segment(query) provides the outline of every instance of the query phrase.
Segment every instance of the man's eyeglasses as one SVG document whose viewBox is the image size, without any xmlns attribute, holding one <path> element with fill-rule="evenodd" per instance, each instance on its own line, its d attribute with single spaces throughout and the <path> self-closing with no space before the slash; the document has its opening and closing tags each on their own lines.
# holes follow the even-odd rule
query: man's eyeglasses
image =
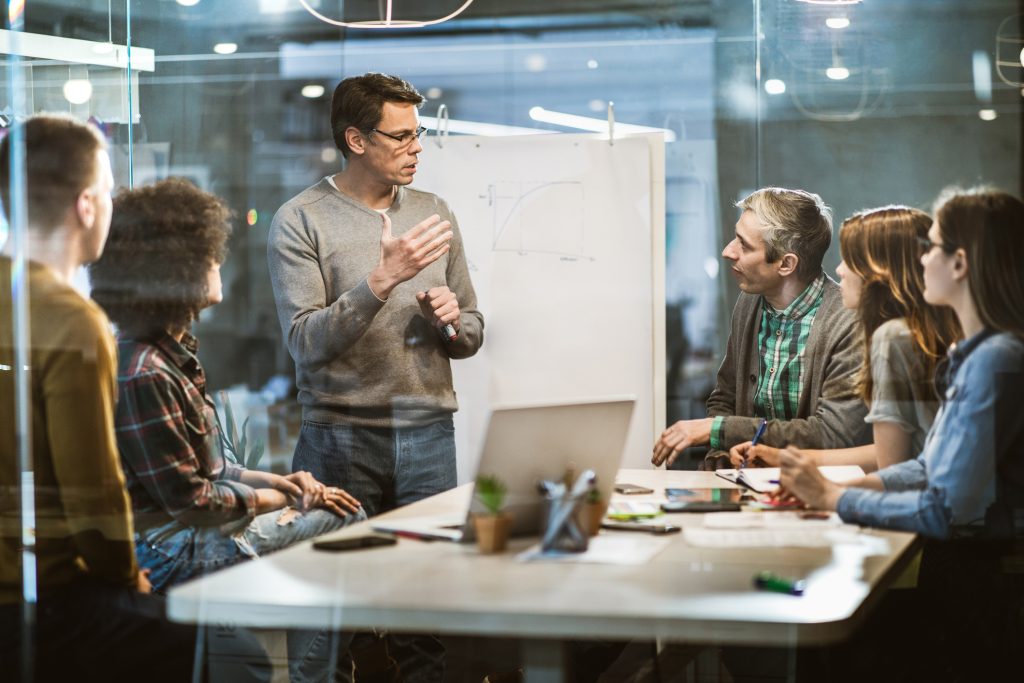
<svg viewBox="0 0 1024 683">
<path fill-rule="evenodd" d="M 374 132 L 391 139 L 399 143 L 400 147 L 404 148 L 412 144 L 414 139 L 421 139 L 424 134 L 428 129 L 423 126 L 418 126 L 415 131 L 409 131 L 396 134 L 387 133 L 375 128 L 371 128 L 369 132 Z"/>
<path fill-rule="evenodd" d="M 957 247 L 953 245 L 936 243 L 925 237 L 917 237 L 916 239 L 921 254 L 923 255 L 931 252 L 935 248 L 939 248 L 945 253 L 951 255 L 955 252 Z"/>
</svg>

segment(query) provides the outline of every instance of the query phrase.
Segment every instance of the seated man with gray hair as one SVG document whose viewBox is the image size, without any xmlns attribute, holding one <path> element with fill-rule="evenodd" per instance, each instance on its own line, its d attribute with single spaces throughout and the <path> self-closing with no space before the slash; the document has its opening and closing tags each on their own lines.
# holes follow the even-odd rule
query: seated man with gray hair
<svg viewBox="0 0 1024 683">
<path fill-rule="evenodd" d="M 825 275 L 821 263 L 831 241 L 832 214 L 819 195 L 800 190 L 761 188 L 736 204 L 743 212 L 735 227 L 735 238 L 722 250 L 741 291 L 732 315 L 731 331 L 715 387 L 707 402 L 708 418 L 678 421 L 665 430 L 654 446 L 651 463 L 671 465 L 686 447 L 708 445 L 705 469 L 729 467 L 728 448 L 754 438 L 763 419 L 768 422 L 759 442 L 774 446 L 791 444 L 804 448 L 843 448 L 870 443 L 871 433 L 864 419 L 868 409 L 855 391 L 855 377 L 863 354 L 854 312 L 843 308 L 838 284 Z"/>
</svg>

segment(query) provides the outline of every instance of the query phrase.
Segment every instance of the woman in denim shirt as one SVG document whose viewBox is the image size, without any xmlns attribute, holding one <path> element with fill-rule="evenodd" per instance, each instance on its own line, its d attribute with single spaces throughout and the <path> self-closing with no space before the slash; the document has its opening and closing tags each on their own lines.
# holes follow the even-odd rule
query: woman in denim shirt
<svg viewBox="0 0 1024 683">
<path fill-rule="evenodd" d="M 952 307 L 964 330 L 965 339 L 950 349 L 944 401 L 918 458 L 894 465 L 844 486 L 826 480 L 799 450 L 791 448 L 780 453 L 782 488 L 814 508 L 836 510 L 844 521 L 915 532 L 938 539 L 980 530 L 996 497 L 997 462 L 1006 494 L 1024 488 L 1021 466 L 1010 463 L 1011 458 L 1020 459 L 1024 445 L 1024 406 L 1020 387 L 1024 384 L 1024 230 L 1024 203 L 1011 196 L 997 191 L 979 190 L 955 193 L 939 199 L 935 220 L 922 246 L 926 301 L 932 305 Z"/>
<path fill-rule="evenodd" d="M 780 452 L 782 487 L 812 507 L 836 511 L 845 522 L 910 531 L 927 536 L 916 591 L 890 591 L 851 649 L 851 673 L 859 665 L 873 675 L 907 676 L 904 680 L 1005 680 L 1006 672 L 1017 668 L 1017 653 L 1024 636 L 1024 573 L 1014 569 L 1024 558 L 1021 517 L 1024 504 L 1024 203 L 1010 195 L 986 189 L 940 196 L 934 222 L 922 246 L 926 301 L 953 308 L 963 328 L 965 339 L 949 350 L 941 407 L 919 456 L 842 486 L 825 480 L 805 455 L 792 448 Z"/>
</svg>

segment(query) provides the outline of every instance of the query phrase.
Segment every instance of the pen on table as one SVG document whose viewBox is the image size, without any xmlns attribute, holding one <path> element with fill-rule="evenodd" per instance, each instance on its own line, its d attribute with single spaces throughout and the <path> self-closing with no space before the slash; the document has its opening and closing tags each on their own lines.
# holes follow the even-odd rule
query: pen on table
<svg viewBox="0 0 1024 683">
<path fill-rule="evenodd" d="M 758 442 L 763 436 L 767 426 L 767 419 L 763 418 L 751 442 L 750 449 L 753 449 L 758 443 Z M 740 466 L 741 469 L 746 466 L 747 458 L 744 459 Z"/>
<path fill-rule="evenodd" d="M 397 537 L 411 539 L 426 542 L 432 542 L 439 539 L 438 537 L 429 534 L 403 530 L 390 530 L 386 533 Z"/>
</svg>

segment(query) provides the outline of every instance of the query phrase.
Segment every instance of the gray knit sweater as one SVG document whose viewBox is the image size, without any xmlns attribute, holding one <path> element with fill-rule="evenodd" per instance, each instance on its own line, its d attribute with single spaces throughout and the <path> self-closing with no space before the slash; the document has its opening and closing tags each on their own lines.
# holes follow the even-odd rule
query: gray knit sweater
<svg viewBox="0 0 1024 683">
<path fill-rule="evenodd" d="M 273 218 L 268 241 L 268 262 L 279 319 L 289 351 L 296 364 L 296 378 L 304 420 L 383 427 L 425 425 L 449 415 L 457 409 L 449 359 L 471 357 L 483 343 L 483 320 L 470 279 L 460 231 L 448 205 L 436 195 L 401 186 L 388 212 L 395 237 L 435 213 L 452 223 L 451 251 L 409 280 L 395 287 L 386 303 L 379 300 L 367 285 L 367 276 L 379 263 L 381 226 L 380 213 L 335 189 L 326 178 L 285 203 Z M 456 294 L 461 310 L 461 331 L 455 343 L 445 343 L 438 332 L 422 315 L 414 294 L 445 284 Z"/>
<path fill-rule="evenodd" d="M 797 420 L 769 420 L 762 442 L 777 447 L 792 445 L 805 448 L 843 448 L 871 443 L 871 429 L 864 421 L 868 408 L 856 393 L 856 377 L 862 358 L 863 339 L 854 312 L 843 308 L 839 288 L 835 282 L 826 278 L 822 303 L 814 319 L 804 355 Z M 754 396 L 760 364 L 757 340 L 761 309 L 760 296 L 740 293 L 732 315 L 732 327 L 724 359 L 718 373 L 716 386 L 707 402 L 708 416 L 725 416 L 722 432 L 726 447 L 751 440 L 761 420 L 754 417 Z M 728 454 L 723 451 L 710 451 L 705 462 L 719 466 L 731 466 L 721 456 Z"/>
</svg>

